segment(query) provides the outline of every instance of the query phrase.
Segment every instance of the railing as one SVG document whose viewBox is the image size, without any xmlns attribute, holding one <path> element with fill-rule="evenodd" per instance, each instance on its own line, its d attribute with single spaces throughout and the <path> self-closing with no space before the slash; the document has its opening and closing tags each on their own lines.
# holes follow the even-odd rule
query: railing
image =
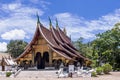
<svg viewBox="0 0 120 80">
<path fill-rule="evenodd" d="M 22 70 L 23 69 L 19 69 L 19 70 L 14 73 L 16 74 L 12 74 L 11 77 L 16 77 Z"/>
</svg>

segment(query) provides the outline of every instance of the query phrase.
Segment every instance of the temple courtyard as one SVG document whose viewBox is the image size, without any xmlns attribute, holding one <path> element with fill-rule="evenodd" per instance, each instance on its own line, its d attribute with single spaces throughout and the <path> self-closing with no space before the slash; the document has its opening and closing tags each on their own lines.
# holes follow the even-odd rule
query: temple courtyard
<svg viewBox="0 0 120 80">
<path fill-rule="evenodd" d="M 120 80 L 120 72 L 112 72 L 108 75 L 101 75 L 97 77 L 76 77 L 74 74 L 72 78 L 58 78 L 56 72 L 56 70 L 52 71 L 50 70 L 48 71 L 42 70 L 38 71 L 22 71 L 14 78 L 10 77 L 6 78 L 7 77 L 1 77 L 0 75 L 0 80 Z"/>
</svg>

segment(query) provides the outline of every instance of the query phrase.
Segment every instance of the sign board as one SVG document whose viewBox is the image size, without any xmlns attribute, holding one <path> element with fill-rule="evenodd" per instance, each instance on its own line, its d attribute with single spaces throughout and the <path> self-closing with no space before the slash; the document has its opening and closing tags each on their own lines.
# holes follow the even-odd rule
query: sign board
<svg viewBox="0 0 120 80">
<path fill-rule="evenodd" d="M 74 65 L 69 65 L 69 73 L 73 73 L 74 71 Z"/>
</svg>

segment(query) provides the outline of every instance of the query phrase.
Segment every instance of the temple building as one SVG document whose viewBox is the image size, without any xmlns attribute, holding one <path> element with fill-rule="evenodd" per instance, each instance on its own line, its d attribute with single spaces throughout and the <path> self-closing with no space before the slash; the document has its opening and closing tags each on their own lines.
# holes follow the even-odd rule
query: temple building
<svg viewBox="0 0 120 80">
<path fill-rule="evenodd" d="M 14 67 L 18 64 L 15 62 L 14 61 L 10 55 L 11 54 L 5 53 L 0 53 L 0 71 L 11 71 L 13 68 Z"/>
<path fill-rule="evenodd" d="M 39 16 L 37 16 L 38 18 L 36 30 L 32 40 L 31 41 L 25 48 L 24 52 L 19 56 L 16 59 L 16 60 L 20 66 L 26 65 L 26 63 L 29 67 L 32 66 L 36 66 L 38 70 L 39 69 L 45 69 L 45 67 L 53 67 L 57 68 L 59 67 L 61 62 L 63 62 L 66 66 L 71 63 L 75 64 L 76 62 L 80 62 L 82 65 L 87 59 L 83 56 L 78 52 L 78 51 L 73 45 L 70 38 L 66 35 L 66 29 L 61 30 L 58 25 L 58 23 L 56 20 L 56 28 L 53 27 L 51 23 L 51 19 L 50 22 L 50 27 L 49 29 L 44 26 L 43 27 L 43 23 L 42 25 L 39 20 Z"/>
</svg>

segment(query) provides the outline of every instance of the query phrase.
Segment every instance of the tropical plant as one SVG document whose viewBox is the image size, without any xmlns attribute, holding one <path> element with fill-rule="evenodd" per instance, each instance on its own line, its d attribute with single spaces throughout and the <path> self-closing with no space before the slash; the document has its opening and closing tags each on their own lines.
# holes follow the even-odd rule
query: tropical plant
<svg viewBox="0 0 120 80">
<path fill-rule="evenodd" d="M 93 41 L 91 42 L 93 47 L 93 56 L 95 59 L 95 54 L 98 54 L 98 58 L 95 60 L 98 60 L 97 64 L 98 63 L 97 67 L 98 66 L 101 66 L 101 63 L 110 63 L 113 67 L 115 71 L 118 67 L 119 69 L 120 63 L 119 64 L 120 58 L 120 23 L 117 23 L 113 28 L 113 29 L 106 31 L 107 32 L 97 34 L 97 38 Z"/>
<path fill-rule="evenodd" d="M 97 77 L 96 71 L 95 73 L 94 70 L 91 74 L 92 77 Z"/>
<path fill-rule="evenodd" d="M 9 76 L 13 73 L 9 72 L 6 72 L 6 77 L 11 77 Z"/>
<path fill-rule="evenodd" d="M 103 65 L 101 64 L 108 63 L 113 67 L 113 70 L 118 70 L 118 69 L 120 66 L 120 61 L 119 63 L 120 59 L 120 23 L 116 23 L 118 24 L 115 24 L 113 28 L 110 30 L 108 30 L 102 33 L 100 33 L 96 35 L 96 39 L 90 42 L 86 43 L 83 40 L 85 39 L 81 38 L 80 38 L 76 41 L 74 43 L 75 46 L 81 54 L 88 58 L 92 60 L 92 67 L 98 67 Z"/>
<path fill-rule="evenodd" d="M 103 71 L 102 67 L 97 67 L 96 69 L 96 73 L 99 75 L 101 75 Z"/>
<path fill-rule="evenodd" d="M 102 66 L 103 68 L 103 72 L 106 74 L 110 74 L 108 73 L 112 70 L 112 66 L 109 64 L 107 63 Z"/>
</svg>

